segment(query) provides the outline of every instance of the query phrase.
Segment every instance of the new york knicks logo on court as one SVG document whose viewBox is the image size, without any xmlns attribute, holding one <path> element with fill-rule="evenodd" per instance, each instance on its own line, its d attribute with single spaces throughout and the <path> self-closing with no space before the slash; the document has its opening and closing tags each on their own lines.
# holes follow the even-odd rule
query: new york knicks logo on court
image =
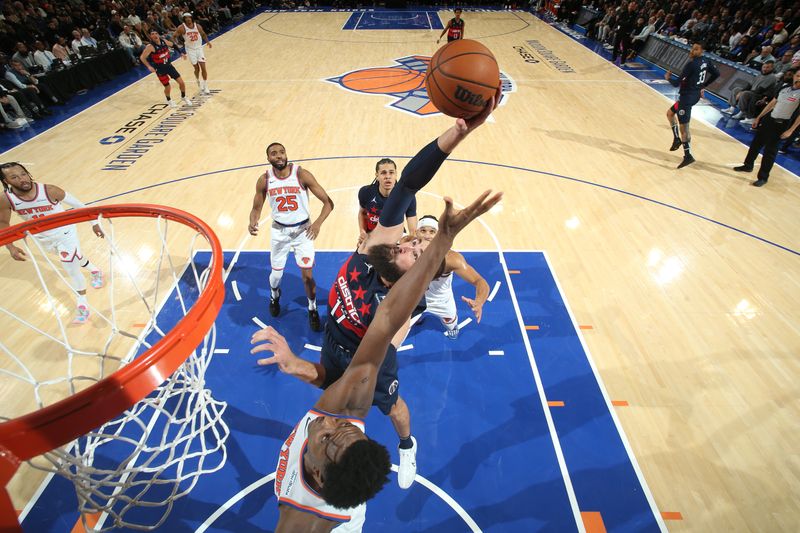
<svg viewBox="0 0 800 533">
<path fill-rule="evenodd" d="M 425 74 L 430 60 L 429 56 L 416 55 L 395 59 L 395 65 L 377 67 L 370 67 L 352 71 L 323 80 L 336 84 L 342 88 L 355 93 L 386 96 L 393 99 L 387 106 L 418 116 L 423 117 L 441 114 L 430 101 L 425 86 Z M 516 91 L 516 84 L 507 74 L 501 71 L 500 76 L 502 88 L 502 97 L 500 105 L 504 105 L 508 98 L 508 94 Z"/>
</svg>

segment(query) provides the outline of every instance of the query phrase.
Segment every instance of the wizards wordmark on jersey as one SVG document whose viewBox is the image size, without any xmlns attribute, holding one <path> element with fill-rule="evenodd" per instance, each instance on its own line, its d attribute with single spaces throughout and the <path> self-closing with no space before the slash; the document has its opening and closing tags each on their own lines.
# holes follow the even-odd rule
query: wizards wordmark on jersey
<svg viewBox="0 0 800 533">
<path fill-rule="evenodd" d="M 431 56 L 414 55 L 395 59 L 392 65 L 377 67 L 369 67 L 348 72 L 323 80 L 335 84 L 343 89 L 361 94 L 388 96 L 394 100 L 387 106 L 421 117 L 425 117 L 440 114 L 430 100 L 425 87 L 425 76 Z M 516 84 L 507 74 L 501 71 L 500 75 L 502 95 L 500 105 L 504 105 L 509 93 L 516 92 Z"/>
</svg>

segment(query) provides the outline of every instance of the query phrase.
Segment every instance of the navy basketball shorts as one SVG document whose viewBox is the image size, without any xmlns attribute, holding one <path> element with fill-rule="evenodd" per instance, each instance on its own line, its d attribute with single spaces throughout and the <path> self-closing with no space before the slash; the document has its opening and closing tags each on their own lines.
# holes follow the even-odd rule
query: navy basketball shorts
<svg viewBox="0 0 800 533">
<path fill-rule="evenodd" d="M 399 396 L 399 385 L 397 355 L 395 347 L 390 345 L 387 351 L 386 356 L 378 372 L 373 404 L 379 408 L 383 414 L 388 415 L 392 407 L 396 403 Z M 325 389 L 341 377 L 352 360 L 355 351 L 336 343 L 326 331 L 322 348 L 320 362 L 326 370 L 326 376 L 321 388 Z"/>
<path fill-rule="evenodd" d="M 177 79 L 181 76 L 172 64 L 165 65 L 160 65 L 156 67 L 156 74 L 160 82 L 165 86 L 169 85 L 170 76 L 173 79 Z"/>
<path fill-rule="evenodd" d="M 681 98 L 672 105 L 671 110 L 677 115 L 679 123 L 684 124 L 688 123 L 690 121 L 692 108 L 699 100 L 699 95 L 696 97 Z"/>
</svg>

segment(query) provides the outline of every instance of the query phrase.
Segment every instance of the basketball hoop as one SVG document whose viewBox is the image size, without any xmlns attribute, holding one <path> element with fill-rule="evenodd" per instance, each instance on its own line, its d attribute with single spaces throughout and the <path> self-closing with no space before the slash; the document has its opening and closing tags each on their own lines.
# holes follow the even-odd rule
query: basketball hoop
<svg viewBox="0 0 800 533">
<path fill-rule="evenodd" d="M 102 512 L 111 523 L 104 528 L 125 527 L 152 529 L 163 523 L 175 499 L 189 493 L 199 475 L 220 469 L 225 461 L 225 442 L 230 432 L 221 417 L 227 405 L 214 399 L 205 387 L 204 375 L 214 351 L 215 335 L 214 323 L 224 299 L 222 247 L 209 225 L 191 214 L 165 206 L 132 204 L 77 209 L 32 220 L 0 231 L 0 247 L 13 243 L 23 247 L 42 287 L 59 329 L 49 333 L 41 316 L 23 317 L 0 301 L 1 317 L 14 323 L 13 331 L 28 328 L 44 342 L 66 350 L 67 375 L 51 379 L 36 378 L 21 354 L 26 346 L 16 347 L 0 339 L 0 360 L 5 353 L 12 362 L 0 367 L 0 376 L 20 387 L 31 387 L 35 412 L 0 414 L 0 521 L 2 532 L 20 528 L 6 485 L 26 460 L 32 467 L 64 475 L 74 482 L 82 515 Z M 96 323 L 85 336 L 88 349 L 78 345 L 73 337 L 78 329 L 65 327 L 59 312 L 59 294 L 76 292 L 36 239 L 24 238 L 84 221 L 100 225 L 106 234 L 108 285 L 91 296 L 107 291 L 109 311 L 92 306 Z M 155 223 L 160 252 L 142 261 L 141 274 L 134 274 L 124 265 L 126 241 L 141 243 L 143 230 Z M 127 518 L 135 507 L 160 507 L 161 519 L 144 525 Z M 195 262 L 197 236 L 212 250 L 207 264 L 198 266 Z M 142 332 L 136 333 L 119 322 L 127 315 L 135 315 Z M 74 361 L 99 366 L 96 377 L 83 375 Z M 159 314 L 166 304 L 174 307 L 175 324 Z M 173 260 L 175 254 L 187 257 L 183 270 L 174 268 Z M 66 389 L 66 397 L 50 401 L 51 389 Z M 187 253 L 177 254 L 169 248 L 188 241 Z M 125 239 L 121 230 L 127 223 L 133 239 Z M 105 328 L 109 333 L 108 340 L 99 341 Z M 119 364 L 119 369 L 106 370 L 107 366 Z M 42 455 L 39 465 L 31 460 Z M 117 298 L 124 289 L 131 293 Z M 31 268 L 24 263 L 14 268 Z"/>
</svg>

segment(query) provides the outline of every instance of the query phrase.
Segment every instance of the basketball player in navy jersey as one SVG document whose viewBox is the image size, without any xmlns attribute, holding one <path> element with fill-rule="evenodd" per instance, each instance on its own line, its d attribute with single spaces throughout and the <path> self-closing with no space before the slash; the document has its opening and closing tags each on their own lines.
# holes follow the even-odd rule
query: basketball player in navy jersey
<svg viewBox="0 0 800 533">
<path fill-rule="evenodd" d="M 437 40 L 437 45 L 440 41 L 442 36 L 447 32 L 447 37 L 448 43 L 457 40 L 464 38 L 465 21 L 461 19 L 462 9 L 457 7 L 454 11 L 454 18 L 450 19 Z"/>
<path fill-rule="evenodd" d="M 387 157 L 377 161 L 375 178 L 372 184 L 360 188 L 358 195 L 360 207 L 358 218 L 358 222 L 360 233 L 358 244 L 362 243 L 366 237 L 377 225 L 386 200 L 397 182 L 397 168 L 395 162 Z M 409 234 L 414 234 L 417 226 L 416 207 L 416 199 L 414 199 L 405 213 Z"/>
<path fill-rule="evenodd" d="M 387 354 L 393 354 L 390 344 L 407 325 L 409 315 L 419 300 L 453 244 L 454 237 L 465 227 L 500 201 L 502 193 L 489 197 L 488 190 L 464 210 L 454 211 L 450 198 L 445 198 L 446 207 L 441 217 L 440 230 L 422 255 L 393 286 L 375 312 L 375 316 L 343 373 L 325 391 L 312 408 L 303 415 L 282 446 L 277 463 L 274 490 L 279 506 L 279 519 L 275 533 L 335 531 L 345 533 L 360 533 L 364 525 L 367 501 L 375 496 L 387 482 L 391 464 L 386 448 L 365 435 L 364 419 L 370 410 Z M 258 344 L 250 353 L 273 352 L 274 356 L 261 360 L 259 364 L 277 364 L 283 372 L 293 374 L 297 358 L 292 354 L 284 338 L 270 326 L 254 333 L 250 343 Z M 459 141 L 450 137 L 435 150 L 451 148 Z M 433 158 L 424 163 L 438 166 L 436 160 L 442 157 L 429 153 Z M 375 231 L 389 229 L 379 226 Z"/>
<path fill-rule="evenodd" d="M 171 91 L 170 82 L 170 77 L 176 80 L 179 86 L 183 103 L 188 106 L 192 105 L 191 101 L 186 97 L 186 89 L 185 84 L 182 78 L 170 61 L 170 49 L 175 47 L 174 43 L 166 39 L 163 39 L 157 31 L 153 30 L 149 34 L 150 41 L 143 51 L 140 57 L 141 62 L 147 67 L 150 72 L 155 73 L 164 87 L 164 94 L 169 105 L 173 108 L 177 107 L 176 103 L 172 101 L 170 95 Z"/>
<path fill-rule="evenodd" d="M 684 153 L 683 161 L 677 166 L 678 170 L 696 161 L 690 151 L 690 142 L 691 138 L 689 127 L 692 106 L 700 100 L 703 90 L 721 75 L 716 66 L 711 62 L 703 58 L 703 43 L 695 42 L 689 52 L 689 62 L 685 65 L 681 74 L 677 80 L 673 79 L 671 70 L 665 73 L 665 78 L 674 86 L 679 88 L 679 99 L 668 109 L 666 114 L 673 131 L 674 139 L 669 151 L 675 151 L 683 145 Z"/>
<path fill-rule="evenodd" d="M 278 364 L 281 370 L 309 383 L 326 388 L 342 376 L 353 358 L 377 311 L 389 290 L 417 260 L 422 255 L 423 245 L 418 239 L 398 244 L 403 234 L 403 218 L 416 193 L 429 182 L 452 151 L 466 136 L 484 122 L 500 100 L 500 88 L 488 103 L 484 111 L 469 120 L 457 119 L 456 124 L 418 152 L 405 167 L 399 180 L 387 199 L 378 224 L 365 240 L 340 268 L 329 294 L 329 316 L 326 324 L 320 363 L 315 364 L 297 357 L 289 350 L 284 341 L 277 349 L 275 358 L 260 360 L 259 364 Z M 399 454 L 398 484 L 404 489 L 410 487 L 416 475 L 416 440 L 411 433 L 410 413 L 407 405 L 399 394 L 398 366 L 396 352 L 410 328 L 410 308 L 406 317 L 407 323 L 394 336 L 378 372 L 373 402 L 384 414 L 389 416 L 400 439 Z"/>
</svg>

